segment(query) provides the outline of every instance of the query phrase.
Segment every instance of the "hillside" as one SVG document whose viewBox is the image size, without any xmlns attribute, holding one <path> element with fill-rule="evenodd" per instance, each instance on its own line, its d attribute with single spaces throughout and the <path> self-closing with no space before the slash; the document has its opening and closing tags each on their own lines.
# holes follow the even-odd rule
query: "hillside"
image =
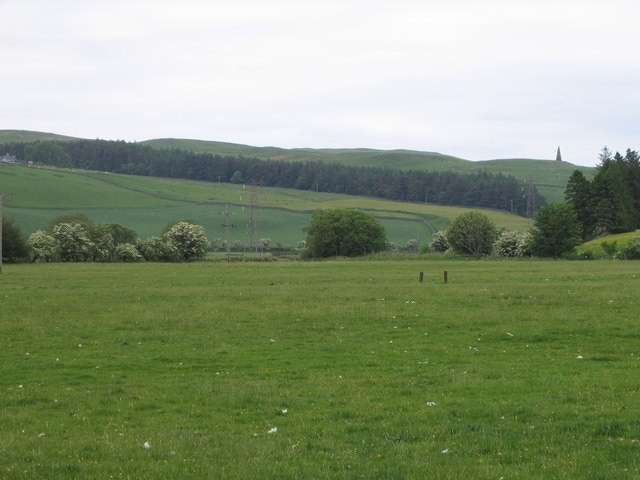
<svg viewBox="0 0 640 480">
<path fill-rule="evenodd" d="M 540 193 L 550 202 L 560 201 L 564 200 L 564 189 L 571 174 L 577 169 L 588 177 L 595 172 L 595 168 L 579 166 L 566 162 L 557 162 L 553 160 L 541 160 L 520 158 L 516 159 L 503 159 L 479 161 L 471 161 L 438 153 L 407 150 L 382 150 L 358 148 L 350 149 L 286 149 L 275 147 L 259 147 L 221 142 L 183 139 L 156 139 L 140 142 L 156 148 L 176 148 L 189 150 L 201 153 L 209 153 L 291 161 L 322 161 L 326 163 L 339 163 L 343 165 L 379 167 L 403 170 L 430 171 L 453 171 L 459 173 L 470 173 L 484 170 L 489 172 L 510 175 L 521 181 L 535 183 Z"/>
<path fill-rule="evenodd" d="M 241 185 L 226 184 L 59 169 L 30 167 L 0 163 L 0 191 L 5 195 L 4 214 L 14 219 L 26 234 L 39 229 L 55 216 L 75 212 L 84 212 L 96 223 L 117 223 L 135 230 L 143 238 L 160 234 L 167 223 L 174 220 L 189 219 L 196 221 L 204 226 L 210 238 L 225 238 L 226 233 L 221 226 L 223 209 L 228 205 L 234 227 L 231 231 L 231 240 L 246 244 L 250 210 L 253 206 L 257 224 L 257 237 L 272 238 L 273 245 L 292 246 L 304 238 L 303 228 L 307 225 L 313 211 L 319 208 L 359 208 L 378 218 L 387 230 L 389 240 L 403 247 L 409 239 L 418 238 L 422 243 L 430 241 L 432 233 L 447 226 L 450 221 L 468 208 L 453 207 L 397 202 L 345 195 L 262 187 L 252 190 Z M 524 231 L 530 226 L 527 219 L 503 212 L 487 210 L 487 214 L 501 228 Z"/>
<path fill-rule="evenodd" d="M 547 160 L 523 159 L 505 159 L 480 161 L 476 162 L 438 153 L 406 150 L 381 150 L 361 148 L 347 149 L 287 149 L 276 147 L 258 147 L 224 142 L 184 139 L 165 138 L 144 141 L 139 143 L 160 149 L 179 149 L 202 153 L 208 153 L 264 159 L 272 159 L 290 161 L 321 161 L 328 164 L 337 163 L 350 166 L 364 166 L 390 168 L 401 170 L 432 171 L 453 171 L 459 173 L 471 173 L 481 170 L 513 176 L 523 182 L 533 182 L 548 202 L 562 201 L 567 181 L 574 170 L 578 169 L 588 177 L 595 172 L 594 168 L 577 166 L 570 163 Z M 0 144 L 4 143 L 46 140 L 79 140 L 75 138 L 48 133 L 13 130 L 0 130 Z"/>
<path fill-rule="evenodd" d="M 18 130 L 0 130 L 0 145 L 5 143 L 22 142 L 53 141 L 66 141 L 77 140 L 77 138 L 51 133 L 30 131 Z"/>
</svg>

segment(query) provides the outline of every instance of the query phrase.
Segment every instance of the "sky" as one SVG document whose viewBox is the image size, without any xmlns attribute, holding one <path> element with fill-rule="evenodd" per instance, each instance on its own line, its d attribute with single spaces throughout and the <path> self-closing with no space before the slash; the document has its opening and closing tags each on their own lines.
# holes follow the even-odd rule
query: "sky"
<svg viewBox="0 0 640 480">
<path fill-rule="evenodd" d="M 155 138 L 186 138 L 278 147 L 403 149 L 438 152 L 470 160 L 506 158 L 555 159 L 558 146 L 564 160 L 579 165 L 596 165 L 603 146 L 613 151 L 640 150 L 640 53 L 637 26 L 640 4 L 637 0 L 227 0 L 144 1 L 140 0 L 0 0 L 0 129 L 35 130 L 92 139 L 139 141 Z"/>
</svg>

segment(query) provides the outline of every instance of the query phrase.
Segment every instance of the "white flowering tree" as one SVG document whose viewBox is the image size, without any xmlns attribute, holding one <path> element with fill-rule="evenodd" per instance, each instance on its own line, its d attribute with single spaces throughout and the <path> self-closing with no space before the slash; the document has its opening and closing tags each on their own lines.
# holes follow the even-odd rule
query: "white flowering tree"
<svg viewBox="0 0 640 480">
<path fill-rule="evenodd" d="M 441 252 L 439 253 L 446 252 L 450 247 L 447 238 L 447 234 L 445 230 L 439 230 L 432 235 L 432 241 L 430 245 L 432 250 L 436 252 Z"/>
<path fill-rule="evenodd" d="M 91 254 L 92 261 L 107 262 L 111 261 L 114 255 L 116 246 L 112 235 L 108 233 L 100 234 L 93 233 L 94 239 Z"/>
<path fill-rule="evenodd" d="M 530 234 L 514 231 L 506 231 L 499 234 L 494 244 L 493 249 L 495 255 L 507 257 L 521 257 L 530 256 L 531 254 L 528 244 L 530 239 Z"/>
<path fill-rule="evenodd" d="M 145 260 L 158 262 L 161 261 L 175 261 L 179 260 L 179 253 L 176 247 L 166 238 L 156 236 L 152 236 L 144 240 L 140 240 L 136 243 L 136 247 L 140 253 L 141 253 Z"/>
<path fill-rule="evenodd" d="M 210 245 L 205 233 L 204 228 L 200 225 L 182 221 L 171 226 L 168 231 L 164 233 L 164 238 L 176 248 L 179 255 L 179 259 L 184 261 L 204 259 L 207 251 Z"/>
<path fill-rule="evenodd" d="M 53 226 L 52 236 L 55 240 L 59 257 L 63 261 L 87 261 L 91 256 L 93 245 L 84 226 L 78 223 L 60 223 Z"/>
<path fill-rule="evenodd" d="M 118 259 L 124 262 L 137 262 L 143 260 L 143 257 L 136 247 L 136 246 L 130 243 L 123 243 L 115 246 L 115 253 Z"/>
<path fill-rule="evenodd" d="M 271 239 L 269 238 L 260 238 L 258 244 L 259 248 L 261 251 L 265 251 L 268 250 L 269 246 L 271 243 Z"/>
<path fill-rule="evenodd" d="M 27 244 L 31 249 L 33 253 L 33 261 L 41 259 L 49 262 L 55 259 L 57 251 L 57 246 L 56 241 L 53 236 L 41 230 L 38 230 L 30 235 L 27 240 Z"/>
</svg>

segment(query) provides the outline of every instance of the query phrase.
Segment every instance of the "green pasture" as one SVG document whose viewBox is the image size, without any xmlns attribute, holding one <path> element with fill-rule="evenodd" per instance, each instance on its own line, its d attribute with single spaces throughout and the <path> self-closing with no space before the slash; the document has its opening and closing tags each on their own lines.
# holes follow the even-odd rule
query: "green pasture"
<svg viewBox="0 0 640 480">
<path fill-rule="evenodd" d="M 464 261 L 441 257 L 419 257 L 401 260 L 385 257 L 353 261 L 153 264 L 6 264 L 0 278 L 0 479 L 155 479 L 159 478 L 222 479 L 272 478 L 289 479 L 452 479 L 634 479 L 640 477 L 640 413 L 638 408 L 640 347 L 639 318 L 640 263 L 636 262 Z"/>
<path fill-rule="evenodd" d="M 547 160 L 528 159 L 522 158 L 476 161 L 471 161 L 440 153 L 408 150 L 382 150 L 366 148 L 326 149 L 299 148 L 289 149 L 270 146 L 259 147 L 225 142 L 202 140 L 170 138 L 148 140 L 141 142 L 154 148 L 177 149 L 205 153 L 253 158 L 306 162 L 307 161 L 318 161 L 345 165 L 420 171 L 453 171 L 466 174 L 482 170 L 510 175 L 523 182 L 533 182 L 548 202 L 564 201 L 564 190 L 571 174 L 578 168 L 588 178 L 595 172 L 595 168 L 576 165 L 572 162 L 583 163 L 586 159 L 582 158 L 578 159 L 565 158 L 565 162 L 555 162 L 556 146 L 551 146 Z M 0 130 L 0 145 L 4 143 L 51 140 L 73 140 L 75 138 L 48 133 L 14 130 Z M 599 152 L 593 152 L 595 159 Z"/>
<path fill-rule="evenodd" d="M 462 165 L 462 169 L 452 168 L 452 170 L 467 173 L 472 170 L 483 170 L 495 174 L 508 174 L 522 181 L 534 183 L 539 193 L 545 197 L 548 203 L 555 202 L 561 202 L 565 200 L 564 194 L 568 180 L 575 170 L 579 170 L 589 179 L 595 172 L 594 168 L 579 166 L 566 162 L 558 162 L 554 160 L 509 159 L 493 160 L 479 162 L 472 162 Z"/>
<path fill-rule="evenodd" d="M 221 142 L 181 139 L 155 139 L 143 142 L 155 148 L 176 148 L 204 153 L 296 161 L 322 161 L 326 163 L 337 163 L 342 165 L 422 171 L 453 171 L 466 174 L 482 170 L 496 174 L 500 173 L 512 176 L 521 181 L 534 183 L 540 192 L 549 202 L 564 201 L 564 190 L 571 174 L 577 169 L 583 172 L 588 177 L 594 173 L 594 168 L 575 165 L 570 162 L 555 162 L 556 147 L 550 150 L 549 160 L 529 159 L 522 158 L 476 161 L 471 161 L 439 153 L 405 150 L 381 150 L 361 148 L 345 149 L 286 149 L 274 147 L 258 147 Z M 573 159 L 578 163 L 589 159 Z M 594 152 L 595 159 L 598 152 Z"/>
<path fill-rule="evenodd" d="M 230 231 L 231 240 L 246 244 L 250 206 L 254 200 L 258 238 L 271 238 L 274 246 L 292 247 L 305 237 L 302 229 L 308 224 L 313 211 L 320 208 L 356 208 L 364 210 L 380 220 L 387 230 L 388 239 L 401 247 L 414 237 L 428 243 L 435 231 L 446 227 L 453 218 L 470 209 L 466 208 L 386 201 L 377 199 L 276 188 L 257 188 L 254 192 L 249 186 L 80 171 L 39 168 L 0 164 L 0 190 L 4 195 L 4 213 L 15 220 L 26 235 L 34 232 L 56 216 L 76 212 L 84 212 L 96 223 L 117 223 L 135 230 L 143 238 L 160 234 L 169 221 L 188 219 L 196 221 L 204 226 L 209 238 L 226 238 L 226 233 L 222 227 L 224 206 L 229 204 L 230 220 L 235 226 Z M 525 231 L 530 227 L 527 219 L 503 212 L 486 210 L 486 214 L 502 229 Z"/>
<path fill-rule="evenodd" d="M 78 140 L 78 138 L 53 133 L 21 130 L 8 130 L 2 129 L 0 132 L 0 144 L 7 143 L 29 142 L 46 141 L 57 141 Z"/>
<path fill-rule="evenodd" d="M 640 230 L 635 230 L 637 231 L 618 234 L 607 235 L 606 237 L 594 239 L 583 244 L 579 247 L 579 252 L 584 253 L 588 252 L 594 258 L 610 258 L 609 256 L 602 247 L 603 242 L 610 244 L 616 244 L 618 248 L 619 248 L 626 244 L 631 240 L 636 238 L 640 238 Z"/>
</svg>

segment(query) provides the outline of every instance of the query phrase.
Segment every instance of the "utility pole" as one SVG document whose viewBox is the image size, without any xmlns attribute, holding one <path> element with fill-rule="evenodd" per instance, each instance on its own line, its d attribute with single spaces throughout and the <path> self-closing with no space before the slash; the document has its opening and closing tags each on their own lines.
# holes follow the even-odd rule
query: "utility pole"
<svg viewBox="0 0 640 480">
<path fill-rule="evenodd" d="M 527 218 L 531 220 L 536 212 L 536 192 L 535 185 L 532 181 L 528 186 L 527 201 Z"/>
<path fill-rule="evenodd" d="M 229 212 L 229 204 L 225 204 L 225 210 L 220 214 L 224 215 L 225 220 L 222 224 L 222 226 L 226 231 L 227 255 L 227 262 L 229 263 L 231 260 L 230 236 L 230 229 L 236 226 L 229 222 L 229 216 L 233 214 Z"/>
<path fill-rule="evenodd" d="M 249 209 L 249 217 L 247 225 L 247 241 L 249 249 L 257 252 L 258 248 L 257 241 L 257 210 L 256 206 L 257 188 L 255 182 L 251 186 L 251 199 Z"/>
</svg>

